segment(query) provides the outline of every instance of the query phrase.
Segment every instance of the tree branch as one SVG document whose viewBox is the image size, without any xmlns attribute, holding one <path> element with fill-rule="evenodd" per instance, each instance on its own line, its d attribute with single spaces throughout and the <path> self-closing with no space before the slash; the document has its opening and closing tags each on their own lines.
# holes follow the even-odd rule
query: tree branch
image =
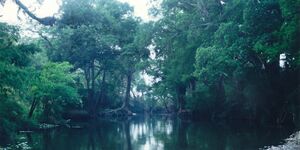
<svg viewBox="0 0 300 150">
<path fill-rule="evenodd" d="M 36 31 L 30 28 L 26 29 L 34 33 L 36 33 L 44 40 L 45 40 L 49 47 L 53 49 L 55 49 L 53 45 L 49 39 L 46 35 L 43 35 L 43 33 L 38 31 Z"/>
<path fill-rule="evenodd" d="M 48 17 L 40 18 L 33 14 L 20 0 L 15 0 L 15 2 L 19 7 L 21 9 L 30 17 L 35 20 L 42 24 L 47 26 L 51 26 L 55 24 L 56 20 L 56 18 L 54 17 Z"/>
<path fill-rule="evenodd" d="M 4 5 L 6 1 L 7 0 L 0 0 L 0 3 L 3 7 Z"/>
</svg>

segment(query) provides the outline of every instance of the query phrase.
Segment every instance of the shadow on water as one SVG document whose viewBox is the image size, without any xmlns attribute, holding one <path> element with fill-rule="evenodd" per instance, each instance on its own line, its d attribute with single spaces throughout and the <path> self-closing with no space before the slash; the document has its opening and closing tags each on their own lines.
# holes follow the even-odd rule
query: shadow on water
<svg viewBox="0 0 300 150">
<path fill-rule="evenodd" d="M 18 136 L 19 143 L 24 142 L 33 149 L 56 150 L 72 149 L 73 150 L 136 150 L 140 149 L 151 150 L 157 150 L 161 149 L 172 150 L 181 150 L 185 149 L 190 150 L 200 149 L 207 150 L 249 150 L 261 148 L 265 146 L 281 144 L 285 138 L 294 132 L 294 130 L 289 128 L 258 127 L 241 123 L 227 124 L 217 124 L 210 122 L 198 122 L 184 121 L 177 118 L 159 117 L 138 117 L 127 120 L 119 121 L 107 121 L 103 120 L 91 122 L 84 124 L 85 128 L 81 129 L 72 129 L 60 128 L 53 130 L 29 133 L 20 133 Z"/>
</svg>

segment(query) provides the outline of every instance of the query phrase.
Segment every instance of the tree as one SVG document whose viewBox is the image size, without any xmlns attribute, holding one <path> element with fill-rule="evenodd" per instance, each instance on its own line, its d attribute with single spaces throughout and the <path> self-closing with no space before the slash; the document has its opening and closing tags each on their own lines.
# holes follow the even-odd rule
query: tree
<svg viewBox="0 0 300 150">
<path fill-rule="evenodd" d="M 28 116 L 30 119 L 39 103 L 42 104 L 43 115 L 42 116 L 42 120 L 47 122 L 51 122 L 58 123 L 58 121 L 62 119 L 61 115 L 63 111 L 67 111 L 68 107 L 75 108 L 80 106 L 80 102 L 79 98 L 80 98 L 75 87 L 74 74 L 70 74 L 71 65 L 65 62 L 61 63 L 54 63 L 50 62 L 44 65 L 39 73 L 37 73 L 35 80 L 31 85 L 30 94 L 32 97 L 31 107 Z"/>
<path fill-rule="evenodd" d="M 291 119 L 295 113 L 288 113 L 291 106 L 297 104 L 287 97 L 294 97 L 299 85 L 296 75 L 298 71 L 297 63 L 299 47 L 294 44 L 300 39 L 294 36 L 299 35 L 299 29 L 295 22 L 299 21 L 299 12 L 295 9 L 299 6 L 298 1 L 280 1 L 276 0 L 264 1 L 246 1 L 242 0 L 230 1 L 197 1 L 168 0 L 162 2 L 162 7 L 160 11 L 162 17 L 156 24 L 156 31 L 153 38 L 156 54 L 155 64 L 151 73 L 157 80 L 154 87 L 162 91 L 160 95 L 169 95 L 177 101 L 179 112 L 183 109 L 189 108 L 196 114 L 204 114 L 199 116 L 216 119 L 217 118 L 254 119 L 262 122 L 269 121 L 280 123 Z M 280 55 L 286 56 L 285 65 L 282 69 L 279 64 Z M 292 80 L 282 82 L 284 78 Z M 165 91 L 162 87 L 167 87 Z"/>
<path fill-rule="evenodd" d="M 29 44 L 19 43 L 20 36 L 19 35 L 19 31 L 17 27 L 11 26 L 4 23 L 0 23 L 0 123 L 0 134 L 9 137 L 11 132 L 21 127 L 27 125 L 27 121 L 24 116 L 26 112 L 26 102 L 28 83 L 30 83 L 30 76 L 32 70 L 30 68 L 31 58 L 39 49 L 35 45 Z"/>
<path fill-rule="evenodd" d="M 197 47 L 202 44 L 206 44 L 210 41 L 209 36 L 209 32 L 215 31 L 214 23 L 212 23 L 212 17 L 219 16 L 218 12 L 223 9 L 218 9 L 219 5 L 215 2 L 205 3 L 194 1 L 165 1 L 162 5 L 163 8 L 162 12 L 163 18 L 156 23 L 157 29 L 154 38 L 154 43 L 156 47 L 157 58 L 160 60 L 155 63 L 161 63 L 160 70 L 162 73 L 159 78 L 161 78 L 162 85 L 168 84 L 170 88 L 174 93 L 169 93 L 176 99 L 179 113 L 184 111 L 185 107 L 185 96 L 189 88 L 193 91 L 195 88 L 195 79 L 192 74 L 194 70 L 195 54 Z M 212 6 L 211 12 L 207 12 L 206 7 Z M 204 11 L 206 14 L 198 13 Z"/>
<path fill-rule="evenodd" d="M 126 38 L 128 42 L 120 44 L 122 49 L 121 48 L 120 60 L 123 65 L 122 68 L 124 70 L 126 78 L 126 89 L 123 106 L 121 107 L 128 111 L 129 111 L 129 107 L 130 93 L 132 85 L 133 76 L 135 72 L 139 71 L 145 68 L 145 64 L 142 62 L 147 59 L 149 55 L 149 51 L 147 47 L 151 44 L 150 41 L 151 36 L 149 36 L 151 32 L 151 24 L 143 24 L 138 26 L 138 22 L 134 20 L 130 20 L 130 21 L 125 23 L 123 27 L 127 30 L 122 31 L 127 34 Z M 129 25 L 132 27 L 127 27 Z"/>
<path fill-rule="evenodd" d="M 139 27 L 140 23 L 139 19 L 134 17 L 132 8 L 128 4 L 124 4 L 116 1 L 106 1 L 102 0 L 92 1 L 75 1 L 70 0 L 64 2 L 62 6 L 63 15 L 57 27 L 52 33 L 52 42 L 56 47 L 48 53 L 52 61 L 67 61 L 74 65 L 74 70 L 78 70 L 83 71 L 85 87 L 87 92 L 86 101 L 85 105 L 91 115 L 95 117 L 101 103 L 104 103 L 105 99 L 109 98 L 114 99 L 119 98 L 114 95 L 119 95 L 124 90 L 117 87 L 123 87 L 123 77 L 126 76 L 126 87 L 123 106 L 127 108 L 129 99 L 133 73 L 138 69 L 137 65 L 140 61 L 148 56 L 147 47 L 150 40 L 146 36 L 148 30 L 145 30 L 147 26 Z M 112 85 L 114 89 L 120 91 L 107 91 L 108 85 Z M 116 78 L 122 82 L 116 83 Z M 110 92 L 118 92 L 114 94 L 110 94 Z M 106 97 L 110 95 L 115 97 Z"/>
</svg>

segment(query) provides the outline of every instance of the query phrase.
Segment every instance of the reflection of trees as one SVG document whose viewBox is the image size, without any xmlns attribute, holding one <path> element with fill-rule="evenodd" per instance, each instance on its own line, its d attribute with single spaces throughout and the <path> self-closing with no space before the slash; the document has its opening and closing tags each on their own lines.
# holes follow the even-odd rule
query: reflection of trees
<svg viewBox="0 0 300 150">
<path fill-rule="evenodd" d="M 52 144 L 51 145 L 52 141 L 51 143 L 52 139 L 51 141 L 52 137 L 51 137 L 53 133 L 51 132 L 46 132 L 48 133 L 44 133 L 43 136 L 43 149 L 46 150 L 51 150 L 51 146 Z"/>
<path fill-rule="evenodd" d="M 173 123 L 169 118 L 163 117 L 162 118 L 158 117 L 151 117 L 149 118 L 148 118 L 144 121 L 138 124 L 138 125 L 143 126 L 145 126 L 145 130 L 141 130 L 143 131 L 143 133 L 139 135 L 144 135 L 143 138 L 145 138 L 145 142 L 143 143 L 138 143 L 141 147 L 146 146 L 150 147 L 150 149 L 171 149 L 175 147 L 173 144 L 177 142 L 173 142 L 174 138 L 173 130 L 174 128 Z M 140 141 L 141 137 L 137 140 Z"/>
<path fill-rule="evenodd" d="M 177 124 L 177 126 L 176 130 L 177 134 L 176 136 L 178 140 L 177 142 L 178 144 L 178 148 L 181 149 L 181 148 L 184 149 L 188 146 L 187 141 L 187 131 L 188 127 L 189 127 L 187 123 L 182 123 L 181 120 L 178 120 L 176 124 Z"/>
<path fill-rule="evenodd" d="M 186 149 L 188 146 L 187 132 L 189 128 L 189 124 L 188 123 L 184 123 L 179 119 L 175 118 L 177 119 L 169 120 L 165 120 L 164 123 L 165 130 L 162 132 L 158 134 L 155 134 L 155 137 L 161 141 L 162 141 L 165 149 L 170 149 L 174 150 L 179 149 Z M 171 132 L 168 134 L 166 128 L 169 124 L 172 128 Z"/>
<path fill-rule="evenodd" d="M 87 150 L 93 150 L 97 149 L 95 147 L 95 142 L 96 138 L 95 140 L 96 136 L 95 138 L 95 133 L 97 133 L 95 127 L 95 126 L 92 122 L 92 125 L 91 123 L 88 129 L 88 139 L 87 146 Z"/>
<path fill-rule="evenodd" d="M 63 128 L 50 131 L 45 131 L 38 133 L 27 133 L 26 139 L 29 146 L 33 145 L 33 149 L 58 150 L 62 149 L 81 150 L 111 150 L 115 149 L 122 150 L 143 149 L 147 148 L 152 149 L 181 150 L 182 149 L 201 149 L 205 150 L 218 149 L 257 149 L 269 145 L 273 145 L 280 142 L 283 139 L 287 137 L 293 131 L 289 130 L 264 128 L 260 129 L 258 128 L 242 127 L 242 125 L 238 124 L 234 126 L 224 125 L 217 125 L 214 123 L 201 122 L 197 123 L 193 122 L 187 122 L 177 119 L 148 118 L 148 119 L 133 120 L 115 121 L 114 122 L 108 121 L 92 122 L 88 124 L 86 128 L 82 129 L 69 129 Z"/>
<path fill-rule="evenodd" d="M 34 149 L 57 150 L 63 149 L 78 150 L 102 150 L 119 149 L 123 149 L 126 140 L 124 135 L 125 131 L 121 122 L 96 121 L 85 124 L 86 128 L 80 129 L 68 129 L 64 128 L 58 129 L 51 131 L 47 131 L 39 133 L 34 133 L 32 137 L 33 143 L 28 142 L 29 145 L 36 144 L 32 146 Z M 27 136 L 27 142 L 29 139 Z"/>
<path fill-rule="evenodd" d="M 160 138 L 160 135 L 166 135 L 166 134 L 169 136 L 166 138 L 171 138 L 169 134 L 168 134 L 168 130 L 173 130 L 168 128 L 169 127 L 173 128 L 169 125 L 169 119 L 165 119 L 153 117 L 147 117 L 145 118 L 135 119 L 130 122 L 130 128 L 132 148 L 135 149 L 163 149 L 164 147 L 163 139 Z"/>
<path fill-rule="evenodd" d="M 124 148 L 127 150 L 132 150 L 131 138 L 130 134 L 129 121 L 127 120 L 123 122 L 122 121 L 123 130 L 125 134 L 125 139 L 126 143 Z"/>
</svg>

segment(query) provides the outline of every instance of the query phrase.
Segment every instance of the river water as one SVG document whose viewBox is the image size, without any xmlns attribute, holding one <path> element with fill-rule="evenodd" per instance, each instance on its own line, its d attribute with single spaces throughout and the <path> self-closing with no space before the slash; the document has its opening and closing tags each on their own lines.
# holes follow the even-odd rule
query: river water
<svg viewBox="0 0 300 150">
<path fill-rule="evenodd" d="M 77 129 L 60 128 L 44 131 L 23 133 L 19 133 L 14 141 L 14 144 L 9 143 L 5 143 L 8 146 L 13 147 L 13 149 L 30 149 L 53 150 L 138 150 L 211 150 L 253 150 L 262 148 L 266 146 L 277 145 L 282 144 L 284 139 L 290 136 L 295 130 L 291 128 L 281 128 L 268 126 L 262 127 L 247 123 L 216 123 L 204 121 L 185 121 L 178 118 L 160 117 L 136 117 L 123 121 L 112 121 L 102 120 L 81 124 L 85 128 Z M 4 143 L 1 143 L 3 147 Z"/>
</svg>

